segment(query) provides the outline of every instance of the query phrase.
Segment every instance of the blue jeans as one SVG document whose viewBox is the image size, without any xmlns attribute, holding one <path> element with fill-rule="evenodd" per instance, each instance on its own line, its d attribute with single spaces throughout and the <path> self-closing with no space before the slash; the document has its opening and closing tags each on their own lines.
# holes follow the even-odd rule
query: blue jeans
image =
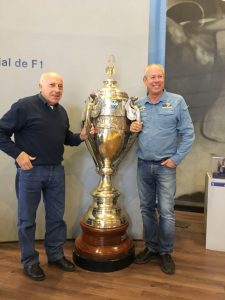
<svg viewBox="0 0 225 300">
<path fill-rule="evenodd" d="M 176 189 L 176 168 L 169 168 L 165 166 L 162 166 L 160 162 L 155 162 L 139 159 L 138 158 L 137 181 L 140 200 L 140 207 L 142 216 L 143 224 L 144 238 L 145 244 L 151 251 L 158 252 L 162 255 L 173 252 L 175 219 L 174 208 L 174 197 Z"/>
<path fill-rule="evenodd" d="M 45 208 L 45 225 L 46 227 L 44 244 L 46 253 L 49 261 L 54 261 L 62 258 L 64 254 L 63 251 L 63 245 L 66 239 L 66 225 L 63 219 L 65 207 L 65 180 L 64 167 L 60 165 L 40 165 L 28 170 L 17 169 L 16 182 L 16 192 L 18 200 L 18 234 L 21 253 L 21 261 L 25 267 L 39 262 L 39 254 L 35 247 L 36 212 L 41 199 L 41 193 L 43 196 L 43 200 Z"/>
</svg>

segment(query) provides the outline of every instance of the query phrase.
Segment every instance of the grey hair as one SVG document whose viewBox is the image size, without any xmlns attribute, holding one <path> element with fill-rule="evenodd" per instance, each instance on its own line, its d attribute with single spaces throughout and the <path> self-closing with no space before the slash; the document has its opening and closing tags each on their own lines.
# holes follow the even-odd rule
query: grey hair
<svg viewBox="0 0 225 300">
<path fill-rule="evenodd" d="M 160 64 L 151 64 L 147 65 L 144 71 L 144 75 L 143 79 L 146 79 L 148 75 L 150 69 L 152 69 L 157 68 L 161 70 L 164 76 L 165 76 L 165 71 L 164 67 Z"/>
</svg>

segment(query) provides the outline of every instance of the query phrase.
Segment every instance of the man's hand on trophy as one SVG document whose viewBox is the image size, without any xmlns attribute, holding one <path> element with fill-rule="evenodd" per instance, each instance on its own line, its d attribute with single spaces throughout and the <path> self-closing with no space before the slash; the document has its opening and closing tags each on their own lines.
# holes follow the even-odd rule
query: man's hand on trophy
<svg viewBox="0 0 225 300">
<path fill-rule="evenodd" d="M 131 123 L 130 127 L 130 131 L 134 133 L 137 133 L 141 131 L 143 126 L 143 122 L 139 121 L 135 121 Z"/>
<path fill-rule="evenodd" d="M 81 131 L 80 135 L 80 139 L 83 141 L 86 141 L 84 140 L 88 139 L 88 134 L 85 126 L 84 126 Z M 95 131 L 94 125 L 91 123 L 91 127 L 89 133 L 92 135 L 94 135 Z"/>
</svg>

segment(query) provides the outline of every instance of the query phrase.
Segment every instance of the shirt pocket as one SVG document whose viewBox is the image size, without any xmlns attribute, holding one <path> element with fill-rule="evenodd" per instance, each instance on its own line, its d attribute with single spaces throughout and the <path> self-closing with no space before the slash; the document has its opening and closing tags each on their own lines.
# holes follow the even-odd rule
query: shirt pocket
<svg viewBox="0 0 225 300">
<path fill-rule="evenodd" d="M 151 113 L 146 111 L 142 111 L 141 114 L 141 120 L 143 123 L 142 133 L 146 133 L 144 132 L 148 131 L 149 127 L 151 127 L 152 118 Z"/>
<path fill-rule="evenodd" d="M 174 113 L 174 109 L 166 108 L 164 109 L 162 109 L 159 111 L 159 115 L 169 116 L 174 115 L 175 111 Z"/>
<path fill-rule="evenodd" d="M 160 128 L 171 129 L 173 129 L 176 124 L 176 117 L 174 109 L 170 109 L 166 108 L 167 109 L 161 109 L 158 113 L 158 119 L 155 121 L 157 121 Z"/>
</svg>

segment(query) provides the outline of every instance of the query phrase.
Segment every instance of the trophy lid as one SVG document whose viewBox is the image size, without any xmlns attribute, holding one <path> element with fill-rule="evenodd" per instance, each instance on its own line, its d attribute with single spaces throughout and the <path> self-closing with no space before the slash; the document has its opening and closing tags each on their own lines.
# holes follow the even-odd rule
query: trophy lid
<svg viewBox="0 0 225 300">
<path fill-rule="evenodd" d="M 126 92 L 122 91 L 116 87 L 117 83 L 117 82 L 114 77 L 116 72 L 115 63 L 115 57 L 114 55 L 110 55 L 108 59 L 108 63 L 105 69 L 106 75 L 107 75 L 107 79 L 104 81 L 103 82 L 103 88 L 100 90 L 98 92 L 99 95 L 104 98 L 109 98 L 115 100 L 122 100 L 127 99 L 129 98 Z"/>
</svg>

